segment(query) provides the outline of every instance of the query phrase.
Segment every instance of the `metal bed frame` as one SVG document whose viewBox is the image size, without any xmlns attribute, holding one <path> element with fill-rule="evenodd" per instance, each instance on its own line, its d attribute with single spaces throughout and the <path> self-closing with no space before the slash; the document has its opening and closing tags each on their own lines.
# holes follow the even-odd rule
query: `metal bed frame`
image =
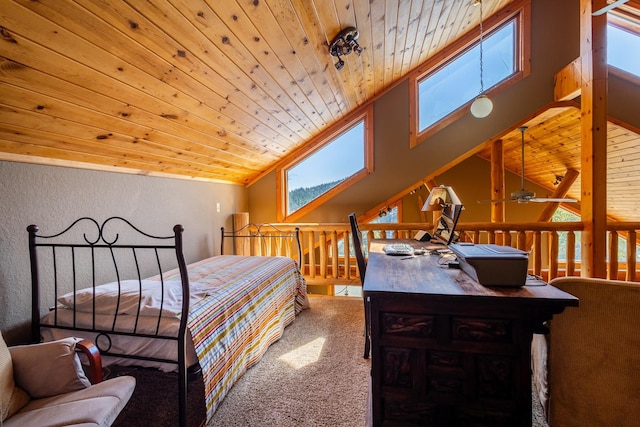
<svg viewBox="0 0 640 427">
<path fill-rule="evenodd" d="M 199 370 L 199 363 L 187 368 L 187 326 L 190 296 L 188 273 L 183 253 L 182 235 L 184 228 L 180 224 L 173 226 L 173 236 L 155 236 L 142 231 L 126 219 L 114 216 L 101 223 L 92 218 L 86 217 L 79 218 L 61 232 L 49 235 L 39 234 L 39 227 L 35 225 L 28 226 L 32 285 L 32 319 L 31 338 L 33 342 L 41 341 L 41 329 L 48 328 L 96 334 L 92 340 L 103 355 L 165 363 L 177 364 L 178 369 L 179 407 L 179 426 L 187 426 L 187 386 L 189 373 Z M 75 309 L 71 326 L 59 323 L 58 315 L 59 305 L 56 299 L 67 292 L 92 287 L 95 296 L 95 287 L 104 283 L 117 282 L 119 287 L 123 280 L 137 280 L 142 288 L 142 280 L 157 274 L 158 284 L 164 288 L 168 270 L 179 269 L 183 297 L 178 336 L 169 336 L 158 333 L 162 310 L 158 314 L 155 333 L 137 332 L 140 309 L 139 303 L 133 332 L 117 331 L 117 307 L 111 328 L 96 327 L 95 298 L 94 303 L 92 327 L 83 327 L 76 325 Z M 251 248 L 246 256 L 285 256 L 293 258 L 296 251 L 298 267 L 302 266 L 302 254 L 299 229 L 290 232 L 281 230 L 270 224 L 249 224 L 236 231 L 226 231 L 222 226 L 221 254 L 224 254 L 224 238 L 234 238 L 235 245 L 241 245 L 237 238 L 244 239 Z M 176 360 L 127 354 L 112 351 L 112 338 L 116 336 L 139 337 L 177 342 L 178 352 Z M 54 324 L 42 324 L 43 309 L 53 311 Z"/>
<path fill-rule="evenodd" d="M 292 255 L 293 250 L 296 251 L 298 267 L 302 268 L 302 252 L 300 238 L 300 231 L 297 226 L 293 231 L 284 231 L 272 224 L 267 223 L 261 224 L 249 223 L 237 230 L 231 231 L 226 231 L 224 227 L 221 227 L 221 254 L 224 254 L 225 238 L 233 238 L 234 240 L 234 253 L 239 255 L 254 256 L 287 256 L 295 259 Z M 247 246 L 239 245 L 239 241 L 235 239 L 246 239 Z M 295 247 L 292 251 L 292 245 Z"/>
</svg>

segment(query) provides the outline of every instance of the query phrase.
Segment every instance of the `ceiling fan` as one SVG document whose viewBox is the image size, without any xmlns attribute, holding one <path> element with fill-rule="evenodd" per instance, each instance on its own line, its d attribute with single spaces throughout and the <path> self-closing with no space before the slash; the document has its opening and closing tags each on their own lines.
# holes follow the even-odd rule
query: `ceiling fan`
<svg viewBox="0 0 640 427">
<path fill-rule="evenodd" d="M 535 193 L 525 189 L 524 182 L 524 149 L 525 145 L 524 140 L 524 134 L 528 127 L 526 126 L 522 126 L 517 129 L 521 132 L 522 137 L 521 141 L 521 189 L 511 193 L 511 199 L 498 199 L 490 200 L 491 202 L 514 201 L 522 204 L 532 202 L 553 202 L 557 203 L 566 202 L 564 203 L 573 202 L 577 202 L 577 200 L 572 198 L 538 198 Z"/>
</svg>

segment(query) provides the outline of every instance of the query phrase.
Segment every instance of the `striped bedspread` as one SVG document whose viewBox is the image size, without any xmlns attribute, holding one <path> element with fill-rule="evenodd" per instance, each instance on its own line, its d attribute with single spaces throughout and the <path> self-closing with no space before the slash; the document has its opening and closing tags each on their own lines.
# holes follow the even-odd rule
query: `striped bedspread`
<svg viewBox="0 0 640 427">
<path fill-rule="evenodd" d="M 296 263 L 290 258 L 222 255 L 210 258 L 188 266 L 190 283 L 207 284 L 213 288 L 211 294 L 191 307 L 188 325 L 203 373 L 208 421 L 212 416 L 221 402 L 233 385 L 249 367 L 258 362 L 270 344 L 282 337 L 285 326 L 292 322 L 296 314 L 308 306 L 305 283 Z"/>
</svg>

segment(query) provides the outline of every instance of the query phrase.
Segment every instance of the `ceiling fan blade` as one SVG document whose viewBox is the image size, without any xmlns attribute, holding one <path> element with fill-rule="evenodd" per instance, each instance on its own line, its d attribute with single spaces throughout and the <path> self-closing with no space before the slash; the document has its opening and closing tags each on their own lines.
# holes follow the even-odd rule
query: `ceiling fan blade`
<svg viewBox="0 0 640 427">
<path fill-rule="evenodd" d="M 566 203 L 577 202 L 577 200 L 572 198 L 530 198 L 529 201 L 534 202 L 547 202 Z"/>
<path fill-rule="evenodd" d="M 611 3 L 592 13 L 592 16 L 598 16 L 608 12 L 608 11 L 613 9 L 620 5 L 621 5 L 627 2 L 629 0 L 617 0 L 612 3 Z"/>
</svg>

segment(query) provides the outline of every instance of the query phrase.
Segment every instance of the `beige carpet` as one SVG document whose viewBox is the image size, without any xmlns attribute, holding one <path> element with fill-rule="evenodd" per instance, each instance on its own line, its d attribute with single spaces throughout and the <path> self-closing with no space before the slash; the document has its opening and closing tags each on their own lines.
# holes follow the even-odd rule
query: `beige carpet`
<svg viewBox="0 0 640 427">
<path fill-rule="evenodd" d="M 363 358 L 363 303 L 361 298 L 341 297 L 311 296 L 311 308 L 301 313 L 286 330 L 284 336 L 271 346 L 260 362 L 245 373 L 228 394 L 207 426 L 213 427 L 242 426 L 295 427 L 299 426 L 364 427 L 370 362 Z M 532 427 L 547 427 L 541 414 L 541 407 L 534 397 Z"/>
<path fill-rule="evenodd" d="M 361 298 L 341 297 L 311 296 L 311 308 L 301 313 L 291 325 L 287 327 L 283 337 L 271 346 L 260 362 L 248 370 L 233 387 L 209 422 L 208 426 L 331 426 L 364 426 L 370 362 L 363 358 L 364 332 L 363 302 Z"/>
</svg>

